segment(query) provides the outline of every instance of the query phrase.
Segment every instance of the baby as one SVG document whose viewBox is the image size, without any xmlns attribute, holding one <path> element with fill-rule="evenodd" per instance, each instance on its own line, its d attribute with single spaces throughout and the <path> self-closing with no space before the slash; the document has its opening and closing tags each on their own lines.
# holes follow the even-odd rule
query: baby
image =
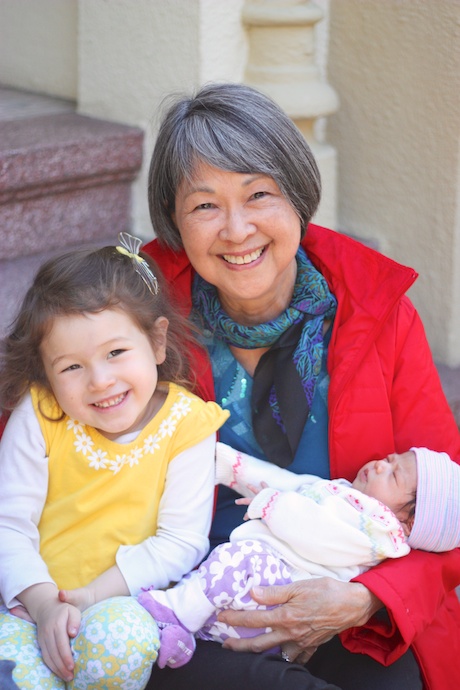
<svg viewBox="0 0 460 690">
<path fill-rule="evenodd" d="M 237 503 L 248 505 L 246 521 L 231 533 L 229 542 L 219 545 L 198 568 L 169 590 L 149 590 L 139 595 L 139 601 L 157 621 L 160 631 L 159 666 L 180 667 L 189 661 L 195 648 L 195 637 L 222 642 L 229 637 L 246 637 L 260 634 L 262 630 L 231 627 L 217 620 L 218 611 L 228 608 L 240 609 L 261 607 L 250 597 L 253 586 L 288 584 L 296 580 L 326 576 L 347 581 L 387 558 L 400 558 L 413 548 L 439 552 L 460 546 L 460 467 L 445 454 L 419 448 L 365 463 L 352 483 L 344 479 L 327 480 L 311 475 L 298 475 L 218 443 L 216 455 L 216 482 L 231 487 L 243 496 Z"/>
</svg>

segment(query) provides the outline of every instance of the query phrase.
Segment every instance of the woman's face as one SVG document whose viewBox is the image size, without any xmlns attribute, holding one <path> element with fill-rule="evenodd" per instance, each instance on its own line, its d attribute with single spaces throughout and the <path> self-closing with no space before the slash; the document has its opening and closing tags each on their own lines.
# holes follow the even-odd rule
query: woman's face
<svg viewBox="0 0 460 690">
<path fill-rule="evenodd" d="M 208 282 L 216 286 L 224 310 L 237 321 L 248 324 L 264 322 L 277 316 L 289 305 L 295 281 L 296 271 L 295 256 L 299 246 L 301 231 L 299 218 L 273 179 L 267 175 L 229 172 L 201 163 L 196 167 L 192 182 L 184 181 L 178 189 L 173 219 L 179 230 L 185 250 L 195 270 Z"/>
</svg>

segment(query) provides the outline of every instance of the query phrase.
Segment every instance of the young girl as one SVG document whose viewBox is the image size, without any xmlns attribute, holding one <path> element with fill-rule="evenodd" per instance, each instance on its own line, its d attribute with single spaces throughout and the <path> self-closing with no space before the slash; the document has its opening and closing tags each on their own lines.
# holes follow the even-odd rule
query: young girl
<svg viewBox="0 0 460 690">
<path fill-rule="evenodd" d="M 300 475 L 239 452 L 224 444 L 218 442 L 216 457 L 216 481 L 234 489 L 246 498 L 236 499 L 239 504 L 248 506 L 247 521 L 232 531 L 229 542 L 220 544 L 196 570 L 186 576 L 176 587 L 163 591 L 154 590 L 141 593 L 138 599 L 154 617 L 160 629 L 159 667 L 180 667 L 189 661 L 195 648 L 195 637 L 222 642 L 231 637 L 251 637 L 261 633 L 260 629 L 237 628 L 217 619 L 218 613 L 227 609 L 250 610 L 260 608 L 250 594 L 255 586 L 282 585 L 309 578 L 328 577 L 348 581 L 387 558 L 397 558 L 407 555 L 412 547 L 438 553 L 460 547 L 460 466 L 446 454 L 419 448 L 368 462 L 360 469 L 352 483 L 344 479 L 328 480 L 311 475 Z M 311 688 L 317 687 L 312 677 Z"/>
<path fill-rule="evenodd" d="M 207 551 L 214 490 L 214 460 L 216 431 L 229 415 L 213 402 L 206 403 L 191 393 L 192 383 L 185 350 L 195 345 L 188 328 L 169 301 L 156 267 L 150 259 L 138 253 L 140 241 L 124 233 L 119 236 L 121 246 L 68 253 L 43 265 L 27 293 L 12 330 L 5 339 L 0 374 L 0 404 L 13 410 L 0 445 L 0 594 L 3 601 L 0 611 L 0 659 L 16 662 L 12 678 L 21 690 L 36 688 L 144 688 L 157 654 L 159 633 L 152 619 L 135 599 L 145 586 L 167 587 L 199 563 Z M 64 590 L 94 583 L 96 606 L 74 606 Z"/>
</svg>

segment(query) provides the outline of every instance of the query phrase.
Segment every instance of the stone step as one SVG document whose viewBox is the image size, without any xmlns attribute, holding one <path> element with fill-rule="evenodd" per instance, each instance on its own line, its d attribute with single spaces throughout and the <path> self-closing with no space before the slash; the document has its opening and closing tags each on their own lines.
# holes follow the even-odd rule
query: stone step
<svg viewBox="0 0 460 690">
<path fill-rule="evenodd" d="M 0 318 L 0 334 L 4 332 L 37 268 L 46 258 L 76 246 L 98 246 L 114 243 L 120 231 L 129 231 L 131 224 L 131 183 L 138 173 L 142 162 L 143 133 L 141 129 L 76 114 L 74 103 L 0 86 L 0 302 L 3 306 Z"/>
<path fill-rule="evenodd" d="M 41 252 L 48 247 L 52 249 L 113 236 L 130 227 L 130 211 L 131 183 L 139 171 L 142 159 L 143 131 L 137 128 L 80 115 L 74 112 L 52 112 L 48 114 L 0 120 L 0 260 Z"/>
</svg>

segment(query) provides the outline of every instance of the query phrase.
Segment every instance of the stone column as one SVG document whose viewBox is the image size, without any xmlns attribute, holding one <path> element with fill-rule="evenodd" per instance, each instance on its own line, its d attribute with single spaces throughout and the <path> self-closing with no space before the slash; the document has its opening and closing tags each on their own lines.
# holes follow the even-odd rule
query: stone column
<svg viewBox="0 0 460 690">
<path fill-rule="evenodd" d="M 245 83 L 256 88 L 270 96 L 285 110 L 299 128 L 312 148 L 322 174 L 323 194 L 320 208 L 314 221 L 332 227 L 336 227 L 336 153 L 333 147 L 319 140 L 315 133 L 315 124 L 319 118 L 335 112 L 338 107 L 338 98 L 332 87 L 321 79 L 315 60 L 315 26 L 323 17 L 323 12 L 315 3 L 308 0 L 247 0 L 243 8 L 242 18 L 248 32 L 249 52 L 244 79 Z"/>
</svg>

